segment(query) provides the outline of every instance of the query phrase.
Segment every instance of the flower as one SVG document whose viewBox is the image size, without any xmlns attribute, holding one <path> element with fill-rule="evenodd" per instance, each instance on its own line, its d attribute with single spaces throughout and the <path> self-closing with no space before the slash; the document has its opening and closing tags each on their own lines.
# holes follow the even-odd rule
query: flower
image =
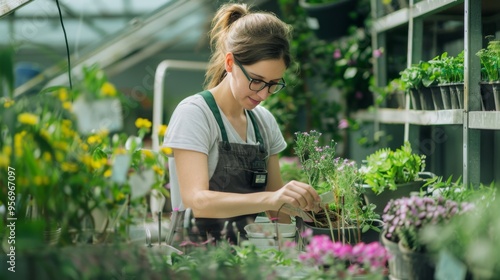
<svg viewBox="0 0 500 280">
<path fill-rule="evenodd" d="M 15 102 L 6 98 L 0 98 L 0 166 L 13 171 L 15 176 L 0 176 L 0 205 L 8 205 L 6 186 L 15 183 L 16 201 L 16 217 L 19 223 L 28 223 L 34 220 L 41 220 L 47 226 L 56 223 L 61 227 L 61 244 L 71 244 L 87 225 L 83 222 L 89 220 L 94 210 L 106 210 L 113 218 L 113 224 L 109 227 L 119 229 L 116 233 L 127 239 L 126 226 L 132 220 L 122 215 L 124 206 L 144 203 L 147 192 L 134 190 L 133 182 L 141 183 L 141 190 L 156 188 L 168 197 L 168 191 L 164 186 L 169 180 L 166 164 L 166 155 L 162 152 L 150 151 L 138 146 L 128 150 L 124 147 L 127 137 L 124 133 L 115 133 L 111 137 L 106 129 L 83 135 L 78 129 L 78 119 L 70 110 L 76 97 L 93 98 L 122 98 L 100 69 L 92 67 L 85 69 L 84 80 L 78 81 L 72 89 L 61 86 L 49 88 L 35 95 L 17 97 Z M 151 126 L 151 122 L 146 119 L 137 120 L 140 144 Z M 42 233 L 33 233 L 38 238 Z M 6 212 L 2 218 L 6 220 Z"/>
<path fill-rule="evenodd" d="M 371 205 L 365 206 L 362 197 L 361 175 L 355 162 L 351 160 L 334 156 L 336 143 L 332 140 L 329 145 L 321 145 L 320 141 L 321 133 L 314 130 L 308 132 L 296 132 L 295 151 L 305 173 L 307 174 L 308 182 L 320 195 L 328 192 L 333 199 L 329 199 L 329 203 L 323 206 L 323 210 L 326 217 L 320 219 L 318 215 L 312 214 L 316 217 L 313 226 L 325 228 L 337 228 L 341 225 L 364 227 L 367 220 L 378 218 L 374 211 L 375 206 Z M 368 228 L 362 230 L 365 232 Z"/>
<path fill-rule="evenodd" d="M 103 96 L 116 96 L 117 92 L 117 91 L 113 84 L 109 83 L 110 82 L 105 82 L 102 86 L 101 88 L 101 92 Z"/>
<path fill-rule="evenodd" d="M 419 238 L 422 229 L 430 225 L 435 225 L 447 223 L 455 216 L 471 210 L 474 206 L 470 203 L 466 202 L 459 203 L 442 197 L 429 197 L 411 196 L 389 201 L 384 210 L 383 218 L 384 224 L 384 233 L 386 238 L 396 242 L 401 241 L 402 245 L 409 248 L 409 249 L 422 252 L 426 250 L 424 245 Z"/>
<path fill-rule="evenodd" d="M 18 115 L 18 121 L 22 124 L 32 125 L 36 125 L 38 122 L 39 121 L 38 116 L 35 115 L 30 113 L 22 113 Z"/>
<path fill-rule="evenodd" d="M 303 253 L 299 254 L 299 260 L 306 265 L 325 268 L 334 276 L 341 278 L 348 276 L 364 275 L 383 276 L 385 273 L 385 268 L 390 255 L 384 247 L 378 242 L 373 242 L 368 244 L 362 243 L 358 243 L 354 245 L 346 244 L 339 242 L 333 242 L 327 235 L 317 235 L 312 238 Z"/>
</svg>

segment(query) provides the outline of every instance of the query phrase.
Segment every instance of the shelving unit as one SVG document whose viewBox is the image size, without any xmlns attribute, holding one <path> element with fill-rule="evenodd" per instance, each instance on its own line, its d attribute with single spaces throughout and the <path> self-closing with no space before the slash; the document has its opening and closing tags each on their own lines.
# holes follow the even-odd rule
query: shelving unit
<svg viewBox="0 0 500 280">
<path fill-rule="evenodd" d="M 464 49 L 465 53 L 464 62 L 465 75 L 464 84 L 464 109 L 457 110 L 423 111 L 409 110 L 410 100 L 407 96 L 407 108 L 403 110 L 399 109 L 383 109 L 379 108 L 372 111 L 358 112 L 354 118 L 363 121 L 374 121 L 376 131 L 380 124 L 400 124 L 405 126 L 404 140 L 414 142 L 415 137 L 410 137 L 409 129 L 410 125 L 422 128 L 439 125 L 450 126 L 463 126 L 463 172 L 462 177 L 464 184 L 479 185 L 481 164 L 480 156 L 481 134 L 482 130 L 500 130 L 500 111 L 481 111 L 481 98 L 479 85 L 480 77 L 480 65 L 479 58 L 475 55 L 483 46 L 483 38 L 482 29 L 483 17 L 493 17 L 500 13 L 500 1 L 494 0 L 421 0 L 423 1 L 409 0 L 409 7 L 401 9 L 386 15 L 381 15 L 382 5 L 380 0 L 371 0 L 373 21 L 372 35 L 373 49 L 386 48 L 387 41 L 386 33 L 397 28 L 408 26 L 407 67 L 421 60 L 423 49 L 422 43 L 424 36 L 424 20 L 439 16 L 463 17 L 464 29 Z M 383 56 L 375 61 L 374 70 L 377 86 L 383 86 L 387 84 L 387 57 Z"/>
</svg>

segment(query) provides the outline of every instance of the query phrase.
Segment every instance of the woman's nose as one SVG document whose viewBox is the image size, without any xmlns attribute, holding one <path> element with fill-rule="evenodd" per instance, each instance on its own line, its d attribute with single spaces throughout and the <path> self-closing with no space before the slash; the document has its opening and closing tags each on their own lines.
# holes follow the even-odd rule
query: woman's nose
<svg viewBox="0 0 500 280">
<path fill-rule="evenodd" d="M 264 101 L 269 96 L 268 87 L 264 87 L 264 88 L 257 92 L 256 93 L 262 100 L 260 101 Z"/>
</svg>

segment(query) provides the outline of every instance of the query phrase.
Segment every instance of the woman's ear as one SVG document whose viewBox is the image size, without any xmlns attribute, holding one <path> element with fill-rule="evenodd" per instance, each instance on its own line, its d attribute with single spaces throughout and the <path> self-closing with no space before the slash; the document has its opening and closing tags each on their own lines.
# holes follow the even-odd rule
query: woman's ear
<svg viewBox="0 0 500 280">
<path fill-rule="evenodd" d="M 225 69 L 228 73 L 232 72 L 232 69 L 234 65 L 234 57 L 232 53 L 231 52 L 227 52 L 225 58 Z"/>
</svg>

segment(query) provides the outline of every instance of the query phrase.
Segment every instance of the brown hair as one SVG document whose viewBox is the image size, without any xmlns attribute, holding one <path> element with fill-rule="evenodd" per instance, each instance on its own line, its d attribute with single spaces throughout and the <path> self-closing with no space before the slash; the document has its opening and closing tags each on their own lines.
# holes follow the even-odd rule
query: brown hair
<svg viewBox="0 0 500 280">
<path fill-rule="evenodd" d="M 224 4 L 217 12 L 212 21 L 212 29 L 209 34 L 212 52 L 205 78 L 205 89 L 214 87 L 222 81 L 226 74 L 223 61 L 227 52 L 232 52 L 235 58 L 243 64 L 252 64 L 262 60 L 273 59 L 283 59 L 287 68 L 291 65 L 291 57 L 289 47 L 289 43 L 291 36 L 291 27 L 282 21 L 273 14 L 268 12 L 251 12 L 249 8 L 246 4 L 236 4 Z"/>
</svg>

